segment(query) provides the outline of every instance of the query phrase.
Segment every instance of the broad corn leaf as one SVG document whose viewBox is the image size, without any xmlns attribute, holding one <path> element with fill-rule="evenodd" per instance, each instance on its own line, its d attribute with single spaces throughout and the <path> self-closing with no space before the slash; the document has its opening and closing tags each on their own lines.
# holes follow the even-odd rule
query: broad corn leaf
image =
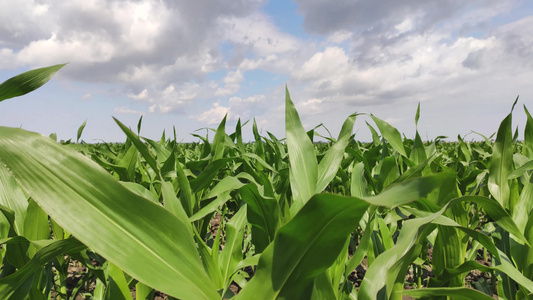
<svg viewBox="0 0 533 300">
<path fill-rule="evenodd" d="M 31 70 L 15 76 L 11 78 L 0 84 L 0 102 L 7 99 L 24 95 L 37 89 L 43 85 L 50 80 L 57 71 L 67 64 L 59 64 L 53 66 Z"/>
<path fill-rule="evenodd" d="M 431 288 L 408 290 L 402 292 L 405 296 L 416 297 L 426 297 L 445 296 L 449 296 L 453 299 L 470 299 L 489 300 L 493 300 L 494 298 L 487 295 L 482 292 L 470 288 L 460 287 L 448 287 L 444 288 Z"/>
<path fill-rule="evenodd" d="M 296 183 L 299 199 L 295 199 L 297 209 L 303 206 L 312 196 L 316 190 L 317 183 L 318 165 L 313 145 L 302 125 L 298 114 L 290 97 L 288 90 L 286 90 L 286 133 L 291 175 L 294 181 L 291 180 L 291 185 Z"/>
<path fill-rule="evenodd" d="M 526 114 L 526 125 L 524 131 L 524 147 L 523 151 L 525 156 L 526 156 L 530 159 L 533 159 L 533 119 L 530 114 L 525 105 L 524 106 L 524 110 Z"/>
<path fill-rule="evenodd" d="M 181 220 L 158 204 L 132 193 L 92 161 L 70 149 L 57 144 L 44 136 L 19 129 L 0 127 L 0 161 L 6 165 L 20 185 L 51 218 L 90 248 L 96 251 L 130 275 L 150 286 L 182 299 L 212 299 L 219 296 L 205 273 L 190 231 L 188 219 Z"/>
<path fill-rule="evenodd" d="M 370 116 L 374 121 L 379 129 L 382 135 L 389 143 L 393 149 L 405 157 L 407 156 L 405 149 L 403 145 L 401 134 L 398 130 L 388 123 L 372 115 Z"/>
<path fill-rule="evenodd" d="M 423 240 L 435 227 L 431 222 L 439 215 L 443 214 L 444 208 L 440 211 L 425 218 L 418 218 L 404 222 L 403 226 L 395 246 L 378 256 L 369 268 L 365 275 L 365 279 L 362 283 L 359 292 L 359 299 L 365 300 L 368 299 L 377 299 L 378 293 L 387 300 L 392 292 L 392 288 L 398 276 L 403 269 L 405 264 L 410 264 L 414 259 L 413 254 L 413 247 L 417 247 L 419 240 Z M 381 289 L 385 289 L 385 294 L 381 294 Z"/>
<path fill-rule="evenodd" d="M 326 270 L 337 258 L 346 241 L 347 236 L 358 222 L 368 207 L 366 202 L 352 198 L 329 194 L 319 194 L 312 197 L 293 219 L 279 230 L 273 243 L 269 245 L 260 258 L 257 272 L 248 284 L 238 295 L 236 299 L 250 299 L 261 295 L 262 299 L 274 299 L 278 297 L 288 299 L 310 299 L 312 291 L 314 278 Z"/>
<path fill-rule="evenodd" d="M 337 141 L 328 151 L 318 166 L 318 174 L 316 190 L 315 192 L 318 193 L 322 192 L 330 182 L 336 175 L 344 155 L 345 149 L 349 143 L 349 139 L 351 136 L 356 117 L 358 115 L 354 114 L 347 118 L 343 125 Z"/>
<path fill-rule="evenodd" d="M 513 163 L 512 137 L 512 112 L 501 122 L 497 135 L 496 140 L 494 144 L 488 182 L 488 188 L 493 197 L 504 207 L 508 209 L 508 205 L 510 193 L 510 189 L 508 181 L 508 175 L 510 174 Z"/>
<path fill-rule="evenodd" d="M 222 121 L 217 129 L 213 142 L 212 146 L 213 156 L 212 160 L 216 160 L 222 158 L 224 153 L 226 136 L 225 130 L 225 126 L 227 117 L 227 115 L 225 115 Z"/>
<path fill-rule="evenodd" d="M 247 204 L 247 215 L 248 221 L 252 226 L 252 241 L 256 248 L 256 253 L 261 253 L 273 240 L 279 224 L 280 212 L 278 205 L 275 199 L 262 197 L 254 184 L 248 184 L 240 189 L 240 192 L 243 199 Z"/>
<path fill-rule="evenodd" d="M 79 252 L 87 248 L 77 240 L 73 238 L 53 242 L 37 251 L 31 260 L 16 272 L 4 278 L 0 279 L 0 299 L 9 299 L 12 294 L 29 278 L 39 271 L 45 263 L 60 255 Z M 26 239 L 21 237 L 16 237 L 20 239 Z"/>
<path fill-rule="evenodd" d="M 11 175 L 4 165 L 0 162 L 0 204 L 10 209 L 14 212 L 15 216 L 14 224 L 14 228 L 17 234 L 22 235 L 27 211 L 28 203 L 27 197 L 23 193 L 15 179 Z"/>
<path fill-rule="evenodd" d="M 247 212 L 246 207 L 243 207 L 226 225 L 226 243 L 224 248 L 220 253 L 218 257 L 219 261 L 218 261 L 223 281 L 228 286 L 230 282 L 228 282 L 236 267 L 243 259 L 242 244 Z M 217 251 L 218 249 L 213 250 Z"/>
</svg>

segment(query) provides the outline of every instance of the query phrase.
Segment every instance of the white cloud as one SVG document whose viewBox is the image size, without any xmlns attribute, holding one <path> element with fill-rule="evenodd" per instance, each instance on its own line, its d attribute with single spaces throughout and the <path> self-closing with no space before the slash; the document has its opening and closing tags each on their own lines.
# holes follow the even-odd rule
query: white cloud
<svg viewBox="0 0 533 300">
<path fill-rule="evenodd" d="M 166 87 L 163 91 L 159 93 L 156 98 L 150 98 L 149 102 L 153 104 L 149 107 L 149 112 L 165 113 L 169 113 L 174 111 L 182 107 L 188 103 L 195 100 L 201 88 L 200 85 L 192 83 L 187 83 L 178 90 L 172 84 Z"/>
<path fill-rule="evenodd" d="M 324 100 L 322 99 L 308 99 L 310 100 L 300 102 L 296 105 L 300 113 L 303 114 L 309 115 L 321 113 L 325 111 L 325 107 L 323 106 Z"/>
<path fill-rule="evenodd" d="M 128 97 L 137 100 L 142 100 L 147 99 L 149 94 L 147 89 L 143 89 L 140 93 L 136 94 L 128 94 Z"/>
<path fill-rule="evenodd" d="M 412 19 L 408 17 L 407 17 L 400 23 L 394 27 L 396 30 L 396 34 L 399 35 L 407 32 L 413 29 L 414 27 L 414 23 Z"/>
<path fill-rule="evenodd" d="M 34 41 L 18 52 L 16 57 L 19 62 L 25 65 L 36 65 L 41 66 L 46 65 L 50 65 L 58 63 L 73 62 L 80 64 L 105 63 L 110 61 L 116 54 L 117 48 L 109 37 L 105 37 L 91 33 L 81 33 L 71 38 L 63 40 L 59 39 L 55 31 L 49 39 Z"/>
<path fill-rule="evenodd" d="M 491 51 L 495 46 L 495 37 L 489 37 L 485 39 L 467 38 L 460 38 L 451 44 L 442 43 L 442 34 L 409 36 L 393 46 L 374 49 L 373 63 L 352 58 L 356 53 L 346 53 L 344 49 L 339 47 L 330 47 L 313 55 L 294 73 L 294 77 L 302 82 L 310 82 L 306 89 L 310 97 L 318 99 L 331 99 L 342 102 L 347 101 L 364 105 L 383 102 L 393 102 L 401 98 L 419 94 L 429 93 L 449 81 L 462 76 L 465 80 L 473 75 L 471 68 L 462 67 L 467 58 L 478 51 Z M 480 59 L 477 64 L 484 64 Z"/>
<path fill-rule="evenodd" d="M 388 118 L 384 120 L 386 122 L 392 125 L 398 124 L 400 122 L 404 120 L 400 118 Z"/>
<path fill-rule="evenodd" d="M 91 99 L 92 99 L 92 95 L 91 93 L 87 93 L 85 94 L 81 97 L 82 102 L 83 101 L 87 101 Z"/>
<path fill-rule="evenodd" d="M 337 47 L 328 47 L 322 52 L 318 52 L 302 65 L 301 69 L 295 74 L 297 78 L 304 80 L 323 78 L 327 78 L 330 76 L 335 76 L 338 74 L 346 72 L 349 68 L 349 60 L 343 48 Z"/>
<path fill-rule="evenodd" d="M 145 114 L 144 112 L 131 109 L 131 108 L 123 106 L 119 107 L 116 107 L 114 110 L 114 112 L 121 114 L 128 114 L 141 115 Z"/>
<path fill-rule="evenodd" d="M 259 103 L 265 101 L 266 98 L 265 95 L 254 95 L 249 97 L 242 99 L 244 98 L 238 97 L 231 97 L 229 100 L 230 104 L 239 104 L 237 105 L 248 104 Z"/>
<path fill-rule="evenodd" d="M 225 83 L 224 87 L 221 87 L 216 90 L 215 95 L 216 96 L 223 96 L 233 94 L 237 92 L 240 88 L 240 84 L 244 79 L 243 75 L 241 74 L 240 70 L 235 70 L 237 71 L 232 71 L 228 72 L 227 76 L 223 79 L 224 85 Z"/>
<path fill-rule="evenodd" d="M 229 109 L 226 107 L 222 106 L 217 102 L 215 103 L 214 103 L 211 109 L 200 114 L 191 116 L 190 118 L 200 122 L 206 123 L 209 125 L 215 124 L 219 124 L 222 120 L 227 113 L 228 115 Z"/>
<path fill-rule="evenodd" d="M 226 29 L 224 34 L 226 40 L 249 47 L 252 52 L 259 56 L 265 56 L 290 51 L 304 45 L 296 38 L 280 31 L 264 14 L 258 12 L 242 17 L 232 17 L 221 19 L 221 23 Z"/>
<path fill-rule="evenodd" d="M 345 30 L 339 30 L 341 31 L 337 31 L 328 36 L 327 41 L 328 43 L 339 44 L 351 38 L 352 38 L 353 34 L 352 32 Z"/>
<path fill-rule="evenodd" d="M 518 5 L 531 6 L 528 2 L 511 0 L 433 1 L 422 2 L 399 0 L 384 6 L 370 0 L 353 1 L 297 0 L 298 11 L 304 19 L 302 36 L 300 28 L 279 27 L 285 25 L 298 26 L 296 19 L 277 21 L 279 16 L 267 15 L 263 0 L 223 1 L 214 0 L 190 1 L 150 0 L 92 0 L 84 1 L 21 0 L 17 1 L 0 1 L 0 69 L 13 69 L 72 62 L 53 79 L 93 85 L 100 95 L 114 95 L 122 101 L 132 99 L 149 113 L 160 114 L 193 114 L 192 119 L 216 125 L 227 112 L 229 120 L 257 118 L 258 123 L 270 128 L 283 129 L 284 84 L 287 82 L 305 124 L 313 126 L 326 121 L 341 122 L 340 114 L 367 109 L 384 119 L 400 119 L 392 114 L 421 100 L 429 106 L 462 107 L 467 103 L 484 107 L 487 100 L 531 91 L 529 80 L 533 75 L 533 16 L 519 18 L 528 12 L 514 10 Z M 118 113 L 139 112 L 116 103 Z M 405 126 L 407 117 L 397 121 L 398 126 Z M 203 108 L 202 103 L 216 103 Z"/>
</svg>

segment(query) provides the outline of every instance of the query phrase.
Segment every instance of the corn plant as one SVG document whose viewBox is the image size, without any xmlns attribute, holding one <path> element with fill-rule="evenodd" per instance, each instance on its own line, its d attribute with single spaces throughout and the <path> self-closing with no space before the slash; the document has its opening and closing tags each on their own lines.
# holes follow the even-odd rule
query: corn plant
<svg viewBox="0 0 533 300">
<path fill-rule="evenodd" d="M 119 144 L 87 144 L 80 141 L 86 121 L 78 128 L 76 142 L 63 142 L 18 128 L 0 127 L 0 236 L 2 267 L 0 275 L 0 299 L 75 299 L 152 299 L 161 293 L 172 299 L 400 299 L 405 295 L 416 298 L 487 299 L 528 299 L 533 297 L 533 203 L 532 190 L 533 120 L 524 105 L 527 118 L 523 141 L 519 142 L 512 130 L 512 112 L 502 121 L 493 144 L 488 137 L 482 142 L 467 142 L 459 135 L 457 143 L 444 143 L 441 137 L 424 143 L 416 129 L 415 139 L 407 139 L 393 126 L 373 115 L 355 113 L 347 117 L 337 138 L 321 134 L 322 125 L 306 131 L 287 90 L 285 105 L 286 137 L 280 140 L 270 133 L 261 136 L 254 119 L 252 123 L 253 143 L 243 142 L 242 131 L 248 122 L 238 121 L 233 133 L 227 134 L 226 117 L 216 129 L 208 129 L 205 136 L 193 133 L 200 142 L 178 143 L 175 130 L 170 138 L 164 132 L 158 141 L 141 136 L 142 116 L 135 131 L 114 119 L 127 140 Z M 0 85 L 0 101 L 31 92 L 46 82 L 62 65 L 22 73 Z M 372 143 L 357 141 L 352 129 L 359 118 L 368 118 L 366 124 L 372 135 Z M 315 135 L 323 138 L 326 143 L 313 143 Z M 414 118 L 417 127 L 420 116 L 420 104 Z"/>
</svg>

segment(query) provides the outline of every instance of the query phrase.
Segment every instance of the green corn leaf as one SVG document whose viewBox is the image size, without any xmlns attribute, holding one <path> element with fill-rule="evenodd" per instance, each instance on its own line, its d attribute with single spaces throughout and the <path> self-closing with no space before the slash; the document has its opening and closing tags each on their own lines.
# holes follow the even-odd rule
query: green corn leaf
<svg viewBox="0 0 533 300">
<path fill-rule="evenodd" d="M 216 197 L 223 193 L 237 189 L 239 189 L 245 185 L 236 177 L 230 176 L 224 178 L 219 182 L 205 195 L 204 196 L 202 200 L 203 200 Z"/>
<path fill-rule="evenodd" d="M 161 179 L 160 171 L 157 163 L 155 159 L 151 154 L 146 145 L 140 140 L 138 136 L 116 118 L 113 118 L 118 125 L 139 151 L 153 171 L 155 172 L 158 179 Z"/>
<path fill-rule="evenodd" d="M 24 226 L 24 236 L 30 240 L 46 240 L 50 238 L 50 232 L 48 220 L 48 216 L 31 198 L 28 205 L 27 215 Z M 29 257 L 31 257 L 35 254 L 36 250 L 34 247 L 30 246 L 28 253 Z"/>
<path fill-rule="evenodd" d="M 212 253 L 218 253 L 219 248 L 219 244 L 213 244 L 213 249 L 209 248 L 203 240 L 195 230 L 194 237 L 199 249 L 199 253 L 207 273 L 209 277 L 218 290 L 225 288 L 220 268 L 218 264 L 218 258 L 216 255 L 212 255 Z"/>
<path fill-rule="evenodd" d="M 353 128 L 357 114 L 353 114 L 347 118 L 344 123 L 336 143 L 329 149 L 318 165 L 318 176 L 315 193 L 319 193 L 323 191 L 330 182 L 336 175 L 343 158 L 346 148 L 349 142 L 349 138 L 351 137 Z"/>
<path fill-rule="evenodd" d="M 332 280 L 327 272 L 323 272 L 316 277 L 314 281 L 314 286 L 312 295 L 311 300 L 331 299 L 336 299 L 335 291 L 332 285 Z"/>
<path fill-rule="evenodd" d="M 86 119 L 78 129 L 77 133 L 77 137 L 76 142 L 79 143 L 79 141 L 83 132 L 84 129 L 87 123 L 87 121 Z"/>
<path fill-rule="evenodd" d="M 136 147 L 130 146 L 129 148 L 119 162 L 119 167 L 121 167 L 122 168 L 121 172 L 125 172 L 123 170 L 127 172 L 123 175 L 125 176 L 125 180 L 131 181 L 135 181 L 135 174 L 137 170 L 138 156 L 138 151 Z M 113 168 L 116 170 L 119 168 Z"/>
<path fill-rule="evenodd" d="M 364 197 L 369 196 L 367 182 L 364 176 L 364 162 L 359 162 L 354 165 L 350 182 L 350 195 L 356 197 Z"/>
<path fill-rule="evenodd" d="M 232 198 L 229 191 L 226 191 L 222 192 L 217 195 L 215 200 L 211 201 L 211 202 L 200 209 L 193 215 L 189 218 L 190 222 L 193 222 L 199 220 L 216 211 L 223 205 L 228 201 L 232 199 Z"/>
<path fill-rule="evenodd" d="M 416 128 L 418 126 L 418 122 L 420 117 L 420 103 L 419 101 L 417 108 L 417 110 L 415 116 L 415 124 Z"/>
<path fill-rule="evenodd" d="M 237 122 L 235 130 L 235 134 L 236 144 L 241 154 L 244 154 L 246 152 L 242 138 L 242 129 L 243 125 L 241 125 L 241 119 L 239 118 Z M 246 121 L 245 124 L 247 123 Z"/>
<path fill-rule="evenodd" d="M 103 256 L 133 277 L 150 286 L 182 299 L 212 299 L 218 297 L 213 284 L 209 281 L 198 255 L 189 227 L 190 221 L 179 219 L 159 205 L 132 193 L 96 164 L 75 151 L 62 146 L 43 136 L 19 129 L 0 127 L 0 160 L 5 164 L 22 187 L 54 221 L 89 247 Z"/>
<path fill-rule="evenodd" d="M 168 148 L 167 150 L 163 144 L 166 142 L 162 141 L 156 141 L 146 138 L 143 137 L 141 138 L 147 142 L 155 152 L 155 157 L 156 161 L 160 164 L 162 164 L 167 161 L 170 157 L 171 155 L 171 150 L 170 152 Z M 170 168 L 172 169 L 173 164 L 170 164 Z"/>
<path fill-rule="evenodd" d="M 451 207 L 458 204 L 460 202 L 474 202 L 481 206 L 485 212 L 489 215 L 491 219 L 508 232 L 512 234 L 522 243 L 528 245 L 529 243 L 522 232 L 515 223 L 512 218 L 506 210 L 498 202 L 493 199 L 485 197 L 479 196 L 465 196 L 463 197 L 457 198 L 451 201 L 449 205 Z"/>
<path fill-rule="evenodd" d="M 190 185 L 192 192 L 197 193 L 206 188 L 210 185 L 213 178 L 217 175 L 221 168 L 222 168 L 230 161 L 234 158 L 222 158 L 209 163 L 209 164 L 198 177 L 190 181 Z"/>
<path fill-rule="evenodd" d="M 0 279 L 0 299 L 9 299 L 12 294 L 33 275 L 42 268 L 42 266 L 59 255 L 74 253 L 84 250 L 87 247 L 75 239 L 71 238 L 70 239 L 55 241 L 46 246 L 38 251 L 28 263 L 14 273 L 4 278 Z"/>
<path fill-rule="evenodd" d="M 138 122 L 137 127 L 137 134 L 140 135 L 141 128 L 142 124 L 143 115 L 141 115 Z M 174 131 L 175 133 L 175 130 Z"/>
<path fill-rule="evenodd" d="M 107 276 L 108 282 L 104 294 L 104 299 L 107 300 L 133 300 L 133 299 L 129 290 L 128 284 L 122 270 L 113 264 L 109 263 L 107 269 Z"/>
<path fill-rule="evenodd" d="M 59 64 L 53 66 L 31 70 L 15 76 L 7 80 L 0 84 L 0 102 L 7 99 L 24 95 L 37 89 L 43 85 L 50 80 L 57 71 L 67 64 Z"/>
<path fill-rule="evenodd" d="M 192 216 L 196 204 L 196 200 L 191 188 L 190 183 L 179 161 L 175 161 L 175 169 L 177 174 L 179 187 L 180 187 L 180 201 L 188 216 Z"/>
<path fill-rule="evenodd" d="M 524 132 L 524 155 L 528 157 L 529 159 L 533 159 L 533 119 L 530 114 L 525 105 L 524 106 L 524 110 L 526 114 L 527 119 L 526 120 L 526 124 Z"/>
<path fill-rule="evenodd" d="M 525 276 L 516 268 L 508 257 L 501 251 L 499 249 L 497 254 L 501 259 L 501 264 L 491 266 L 491 267 L 480 264 L 475 261 L 468 261 L 452 269 L 446 269 L 443 277 L 457 276 L 457 275 L 466 273 L 472 270 L 476 269 L 485 272 L 497 271 L 507 275 L 524 288 L 531 294 L 533 294 L 533 281 Z M 515 286 L 511 287 L 505 287 L 511 290 L 515 290 Z"/>
<path fill-rule="evenodd" d="M 426 150 L 419 134 L 417 130 L 415 137 L 413 148 L 410 154 L 410 160 L 414 162 L 416 166 L 417 165 L 420 164 L 427 160 Z"/>
<path fill-rule="evenodd" d="M 289 154 L 289 158 L 291 174 L 294 181 L 291 180 L 291 187 L 294 183 L 297 187 L 298 191 L 300 198 L 295 200 L 296 210 L 303 206 L 317 190 L 317 186 L 318 164 L 313 145 L 302 125 L 298 114 L 290 97 L 288 90 L 286 90 L 286 128 L 287 146 Z"/>
<path fill-rule="evenodd" d="M 17 234 L 23 235 L 23 231 L 26 215 L 28 204 L 27 197 L 23 193 L 15 179 L 13 177 L 2 163 L 0 163 L 0 204 L 12 210 L 15 214 L 14 219 L 14 229 Z"/>
<path fill-rule="evenodd" d="M 212 161 L 216 160 L 221 159 L 224 155 L 226 135 L 225 130 L 225 126 L 227 117 L 227 113 L 218 127 L 213 141 L 212 147 L 213 155 Z"/>
<path fill-rule="evenodd" d="M 427 217 L 410 220 L 404 222 L 395 246 L 378 256 L 366 272 L 365 277 L 360 287 L 358 298 L 364 300 L 377 298 L 379 293 L 381 297 L 389 298 L 392 292 L 394 283 L 399 275 L 406 265 L 411 263 L 414 259 L 413 255 L 420 240 L 424 240 L 429 233 L 434 230 L 435 226 L 431 222 L 445 211 L 445 207 L 438 212 Z"/>
<path fill-rule="evenodd" d="M 254 153 L 256 154 L 263 159 L 264 159 L 264 152 L 263 143 L 257 127 L 257 124 L 255 119 L 254 117 L 252 129 L 255 141 L 254 146 Z"/>
<path fill-rule="evenodd" d="M 248 184 L 240 189 L 240 192 L 243 199 L 247 204 L 248 210 L 247 215 L 248 221 L 252 226 L 252 241 L 256 248 L 256 253 L 261 253 L 273 240 L 280 222 L 280 210 L 276 200 L 272 198 L 268 198 L 262 197 L 254 184 Z"/>
<path fill-rule="evenodd" d="M 441 288 L 430 288 L 407 290 L 403 291 L 402 294 L 411 297 L 418 298 L 427 297 L 432 298 L 438 296 L 448 296 L 454 299 L 460 299 L 467 300 L 472 299 L 489 300 L 493 300 L 494 298 L 485 294 L 482 292 L 473 289 L 462 287 L 445 287 Z"/>
<path fill-rule="evenodd" d="M 257 161 L 259 164 L 259 166 L 257 166 L 258 171 L 259 170 L 263 169 L 261 167 L 268 169 L 273 172 L 277 172 L 276 170 L 261 158 L 261 157 L 254 153 L 250 153 L 246 152 L 247 153 L 242 153 L 242 156 L 245 157 L 251 158 L 257 160 Z"/>
<path fill-rule="evenodd" d="M 382 142 L 380 142 L 380 138 L 377 132 L 369 123 L 365 121 L 366 124 L 370 131 L 371 131 L 373 143 L 376 147 L 378 145 Z"/>
<path fill-rule="evenodd" d="M 512 112 L 501 122 L 493 148 L 493 152 L 490 169 L 488 183 L 488 188 L 492 196 L 497 200 L 498 200 L 503 207 L 508 208 L 508 204 L 510 195 L 510 189 L 507 178 L 511 171 L 513 163 L 512 134 Z"/>
<path fill-rule="evenodd" d="M 522 252 L 521 254 L 525 256 L 524 262 L 524 270 L 523 272 L 527 279 L 528 278 L 533 278 L 533 247 L 530 247 L 525 251 L 525 255 Z M 531 214 L 530 213 L 528 222 L 526 224 L 525 230 L 524 234 L 527 240 L 532 241 L 533 241 L 533 214 Z"/>
<path fill-rule="evenodd" d="M 526 224 L 531 215 L 533 208 L 533 175 L 531 175 L 526 182 L 521 192 L 518 200 L 516 204 L 517 209 L 512 209 L 512 218 L 514 222 L 522 233 L 527 229 Z"/>
<path fill-rule="evenodd" d="M 380 162 L 379 167 L 379 175 L 377 179 L 377 187 L 380 192 L 382 190 L 398 179 L 400 175 L 399 172 L 398 164 L 394 156 L 387 156 Z"/>
<path fill-rule="evenodd" d="M 260 258 L 257 271 L 252 279 L 242 291 L 238 294 L 236 299 L 250 299 L 260 295 L 262 299 L 310 299 L 315 277 L 323 272 L 334 263 L 340 253 L 351 230 L 359 221 L 368 207 L 368 203 L 356 199 L 329 194 L 319 194 L 312 197 L 291 221 L 279 229 L 273 242 L 265 250 Z"/>
<path fill-rule="evenodd" d="M 219 265 L 223 281 L 228 287 L 230 282 L 229 281 L 237 266 L 243 259 L 242 243 L 243 239 L 244 229 L 246 223 L 247 211 L 246 207 L 243 207 L 232 217 L 230 221 L 226 223 L 226 243 L 224 248 L 219 255 Z"/>
<path fill-rule="evenodd" d="M 134 182 L 122 182 L 121 180 L 120 184 L 127 188 L 127 189 L 141 197 L 145 198 L 155 203 L 159 203 L 159 201 L 153 193 L 151 192 L 145 187 L 141 185 Z"/>
<path fill-rule="evenodd" d="M 399 131 L 388 123 L 372 115 L 370 116 L 374 121 L 379 129 L 383 137 L 387 140 L 394 150 L 405 157 L 407 157 L 407 155 L 403 144 L 401 135 Z"/>
<path fill-rule="evenodd" d="M 184 209 L 180 201 L 177 197 L 173 186 L 171 182 L 167 181 L 163 181 L 161 184 L 161 192 L 164 204 L 164 207 L 174 214 L 178 219 L 186 221 L 188 218 L 187 212 Z M 192 229 L 191 224 L 187 222 L 185 224 L 187 228 Z M 192 230 L 190 233 L 192 234 Z"/>
<path fill-rule="evenodd" d="M 153 289 L 144 284 L 140 282 L 137 282 L 136 286 L 135 284 L 136 295 L 136 299 L 148 299 L 152 293 L 153 291 Z"/>
<path fill-rule="evenodd" d="M 391 184 L 388 188 L 378 195 L 371 197 L 361 197 L 366 201 L 372 205 L 390 207 L 390 208 L 409 203 L 417 200 L 428 195 L 432 191 L 441 185 L 446 178 L 452 178 L 455 174 L 444 172 L 438 174 L 415 178 L 404 182 Z"/>
<path fill-rule="evenodd" d="M 530 160 L 517 168 L 508 175 L 508 180 L 509 180 L 521 177 L 521 176 L 528 171 L 533 170 L 533 160 Z"/>
</svg>

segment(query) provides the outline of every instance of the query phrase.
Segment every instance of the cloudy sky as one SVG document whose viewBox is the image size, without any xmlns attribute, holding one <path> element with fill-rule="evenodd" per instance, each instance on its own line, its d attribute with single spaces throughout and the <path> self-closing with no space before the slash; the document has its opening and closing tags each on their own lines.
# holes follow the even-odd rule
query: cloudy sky
<svg viewBox="0 0 533 300">
<path fill-rule="evenodd" d="M 444 134 L 454 141 L 459 133 L 468 140 L 480 138 L 470 131 L 490 136 L 509 112 L 516 97 L 521 96 L 514 113 L 514 124 L 522 133 L 524 125 L 523 104 L 533 111 L 533 2 L 525 0 L 443 0 L 423 1 L 407 0 L 385 1 L 361 0 L 272 0 L 196 0 L 75 0 L 63 1 L 41 0 L 0 0 L 0 81 L 32 68 L 69 62 L 52 80 L 36 92 L 0 103 L 0 125 L 20 127 L 45 134 L 56 133 L 60 139 L 75 139 L 78 126 L 88 120 L 82 138 L 88 142 L 125 140 L 125 136 L 114 122 L 112 115 L 133 128 L 143 114 L 142 136 L 158 140 L 164 129 L 169 135 L 175 125 L 179 140 L 197 140 L 189 134 L 200 128 L 215 128 L 228 113 L 228 133 L 232 132 L 237 120 L 255 120 L 264 135 L 267 131 L 284 138 L 284 90 L 287 85 L 307 130 L 322 123 L 336 136 L 344 119 L 354 112 L 371 113 L 395 126 L 408 137 L 414 137 L 416 104 L 422 104 L 418 129 L 425 140 Z M 354 129 L 359 140 L 370 140 L 371 135 L 364 121 L 372 122 L 368 116 L 359 116 Z M 243 130 L 249 139 L 252 131 L 250 122 Z M 195 132 L 204 135 L 206 130 Z"/>
</svg>

